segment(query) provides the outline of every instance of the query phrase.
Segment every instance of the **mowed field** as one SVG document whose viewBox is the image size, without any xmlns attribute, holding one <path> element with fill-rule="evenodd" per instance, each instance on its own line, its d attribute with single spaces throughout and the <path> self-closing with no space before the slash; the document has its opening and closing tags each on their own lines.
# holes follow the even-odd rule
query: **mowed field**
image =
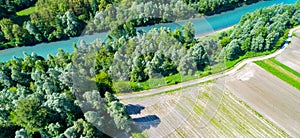
<svg viewBox="0 0 300 138">
<path fill-rule="evenodd" d="M 285 65 L 273 58 L 272 58 L 270 59 L 269 59 L 261 61 L 256 61 L 255 63 L 262 68 L 280 79 L 294 87 L 300 90 L 300 73 L 296 71 Z"/>
<path fill-rule="evenodd" d="M 287 134 L 275 125 L 266 119 L 232 94 L 231 92 L 224 88 L 224 78 L 217 81 L 190 87 L 165 94 L 145 97 L 141 98 L 123 99 L 122 102 L 134 107 L 140 107 L 131 116 L 133 117 L 139 127 L 147 136 L 155 138 L 160 137 L 238 137 L 289 137 Z"/>
<path fill-rule="evenodd" d="M 300 125 L 300 91 L 273 75 L 266 71 L 260 67 L 253 63 L 251 63 L 245 67 L 241 70 L 235 74 L 227 77 L 227 81 L 226 85 L 234 94 L 242 100 L 246 102 L 249 106 L 255 110 L 260 113 L 267 119 L 274 123 L 286 132 L 293 137 L 300 137 L 300 130 L 299 132 Z"/>
<path fill-rule="evenodd" d="M 292 43 L 287 47 L 285 51 L 278 56 L 276 57 L 276 61 L 277 60 L 293 69 L 299 72 L 300 72 L 300 30 L 298 30 L 294 32 L 298 37 L 293 37 L 292 39 Z"/>
</svg>

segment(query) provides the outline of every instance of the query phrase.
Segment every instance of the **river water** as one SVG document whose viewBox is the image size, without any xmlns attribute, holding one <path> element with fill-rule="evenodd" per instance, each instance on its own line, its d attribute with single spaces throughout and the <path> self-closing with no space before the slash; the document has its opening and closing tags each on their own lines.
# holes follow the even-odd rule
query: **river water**
<svg viewBox="0 0 300 138">
<path fill-rule="evenodd" d="M 153 28 L 162 27 L 168 27 L 172 29 L 179 27 L 185 23 L 189 21 L 193 23 L 195 27 L 195 31 L 196 35 L 203 35 L 207 33 L 211 33 L 218 30 L 232 26 L 238 23 L 242 16 L 249 12 L 252 12 L 258 9 L 270 6 L 276 4 L 284 3 L 285 4 L 293 4 L 298 0 L 268 0 L 270 1 L 265 1 L 250 5 L 238 8 L 234 10 L 215 15 L 202 18 L 193 19 L 186 21 L 182 21 L 173 23 L 169 23 L 159 24 L 143 27 L 139 27 L 138 30 L 141 29 L 147 31 Z M 24 57 L 24 52 L 30 54 L 33 52 L 45 57 L 49 54 L 56 54 L 59 48 L 63 49 L 64 51 L 71 52 L 73 51 L 73 44 L 78 43 L 81 39 L 89 43 L 93 41 L 98 38 L 103 40 L 108 33 L 95 33 L 97 34 L 76 37 L 65 40 L 48 43 L 44 43 L 38 44 L 34 46 L 24 47 L 20 47 L 3 50 L 0 51 L 0 62 L 4 62 L 10 60 L 13 56 L 18 57 Z"/>
</svg>

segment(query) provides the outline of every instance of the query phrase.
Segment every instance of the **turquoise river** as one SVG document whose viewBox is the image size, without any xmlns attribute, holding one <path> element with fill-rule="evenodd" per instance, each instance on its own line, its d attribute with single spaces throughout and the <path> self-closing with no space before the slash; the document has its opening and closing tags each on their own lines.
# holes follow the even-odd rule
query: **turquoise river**
<svg viewBox="0 0 300 138">
<path fill-rule="evenodd" d="M 142 29 L 146 31 L 150 30 L 152 28 L 164 26 L 164 27 L 168 27 L 172 29 L 179 27 L 186 22 L 190 21 L 194 24 L 195 28 L 196 35 L 204 35 L 208 33 L 211 33 L 217 30 L 223 29 L 234 25 L 238 23 L 242 16 L 249 12 L 255 11 L 255 10 L 266 7 L 276 4 L 282 4 L 280 3 L 288 4 L 292 4 L 298 1 L 296 0 L 268 0 L 270 1 L 265 1 L 254 4 L 241 7 L 236 9 L 211 16 L 183 21 L 171 23 L 159 24 L 150 26 L 142 27 L 137 28 Z M 81 39 L 89 43 L 98 38 L 103 40 L 108 33 L 97 33 L 95 34 L 76 37 L 65 40 L 48 43 L 43 43 L 32 46 L 28 46 L 13 48 L 0 51 L 0 62 L 9 61 L 13 56 L 18 57 L 23 57 L 25 53 L 31 54 L 33 52 L 44 57 L 45 57 L 49 54 L 56 54 L 59 48 L 63 49 L 64 51 L 71 52 L 73 51 L 73 44 L 78 43 Z"/>
</svg>

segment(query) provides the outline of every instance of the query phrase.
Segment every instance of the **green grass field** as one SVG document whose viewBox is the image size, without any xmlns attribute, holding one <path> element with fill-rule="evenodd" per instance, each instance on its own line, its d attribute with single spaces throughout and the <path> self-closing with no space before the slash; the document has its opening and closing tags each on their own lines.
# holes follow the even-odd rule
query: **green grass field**
<svg viewBox="0 0 300 138">
<path fill-rule="evenodd" d="M 300 90 L 300 73 L 296 71 L 281 63 L 273 58 L 267 60 L 261 61 L 254 62 L 258 65 L 267 71 L 284 81 L 294 87 Z"/>
<path fill-rule="evenodd" d="M 277 65 L 290 72 L 300 78 L 300 73 L 283 64 L 275 59 L 276 58 L 271 58 L 270 61 L 271 61 Z"/>
<path fill-rule="evenodd" d="M 164 77 L 157 78 L 153 78 L 143 82 L 138 82 L 122 81 L 114 82 L 114 88 L 117 94 L 118 93 L 122 93 L 127 92 L 138 91 L 147 90 L 164 86 L 172 85 L 183 82 L 200 78 L 224 71 L 226 69 L 225 64 L 218 64 L 211 67 L 207 67 L 202 71 L 198 71 L 193 75 L 188 75 L 184 76 L 179 73 L 172 75 Z"/>
<path fill-rule="evenodd" d="M 34 6 L 32 7 L 30 7 L 26 9 L 20 11 L 16 13 L 18 16 L 27 16 L 34 12 L 36 9 L 36 7 Z"/>
</svg>

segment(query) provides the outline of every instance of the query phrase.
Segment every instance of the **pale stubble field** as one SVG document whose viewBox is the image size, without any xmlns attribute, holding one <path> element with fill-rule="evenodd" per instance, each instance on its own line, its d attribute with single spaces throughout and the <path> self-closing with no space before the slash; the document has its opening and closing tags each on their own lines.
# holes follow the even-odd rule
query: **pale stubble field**
<svg viewBox="0 0 300 138">
<path fill-rule="evenodd" d="M 144 123 L 138 122 L 139 127 L 151 126 L 144 128 L 144 133 L 150 137 L 227 137 L 290 137 L 279 128 L 256 112 L 226 89 L 223 88 L 224 84 L 222 79 L 227 79 L 223 78 L 214 83 L 209 83 L 191 87 L 165 94 L 145 97 L 143 98 L 122 100 L 123 103 L 128 104 L 144 106 L 145 108 L 140 113 L 131 115 L 134 118 L 140 118 L 151 115 L 157 116 L 157 120 L 145 121 Z M 149 125 L 154 124 L 156 125 Z"/>
<path fill-rule="evenodd" d="M 259 67 L 253 63 L 251 63 L 243 69 L 238 72 L 234 75 L 228 77 L 227 82 L 227 87 L 232 93 L 245 102 L 252 108 L 261 114 L 265 118 L 269 120 L 278 126 L 290 135 L 294 137 L 300 136 L 299 127 L 300 129 L 300 91 L 293 87 Z"/>
</svg>

